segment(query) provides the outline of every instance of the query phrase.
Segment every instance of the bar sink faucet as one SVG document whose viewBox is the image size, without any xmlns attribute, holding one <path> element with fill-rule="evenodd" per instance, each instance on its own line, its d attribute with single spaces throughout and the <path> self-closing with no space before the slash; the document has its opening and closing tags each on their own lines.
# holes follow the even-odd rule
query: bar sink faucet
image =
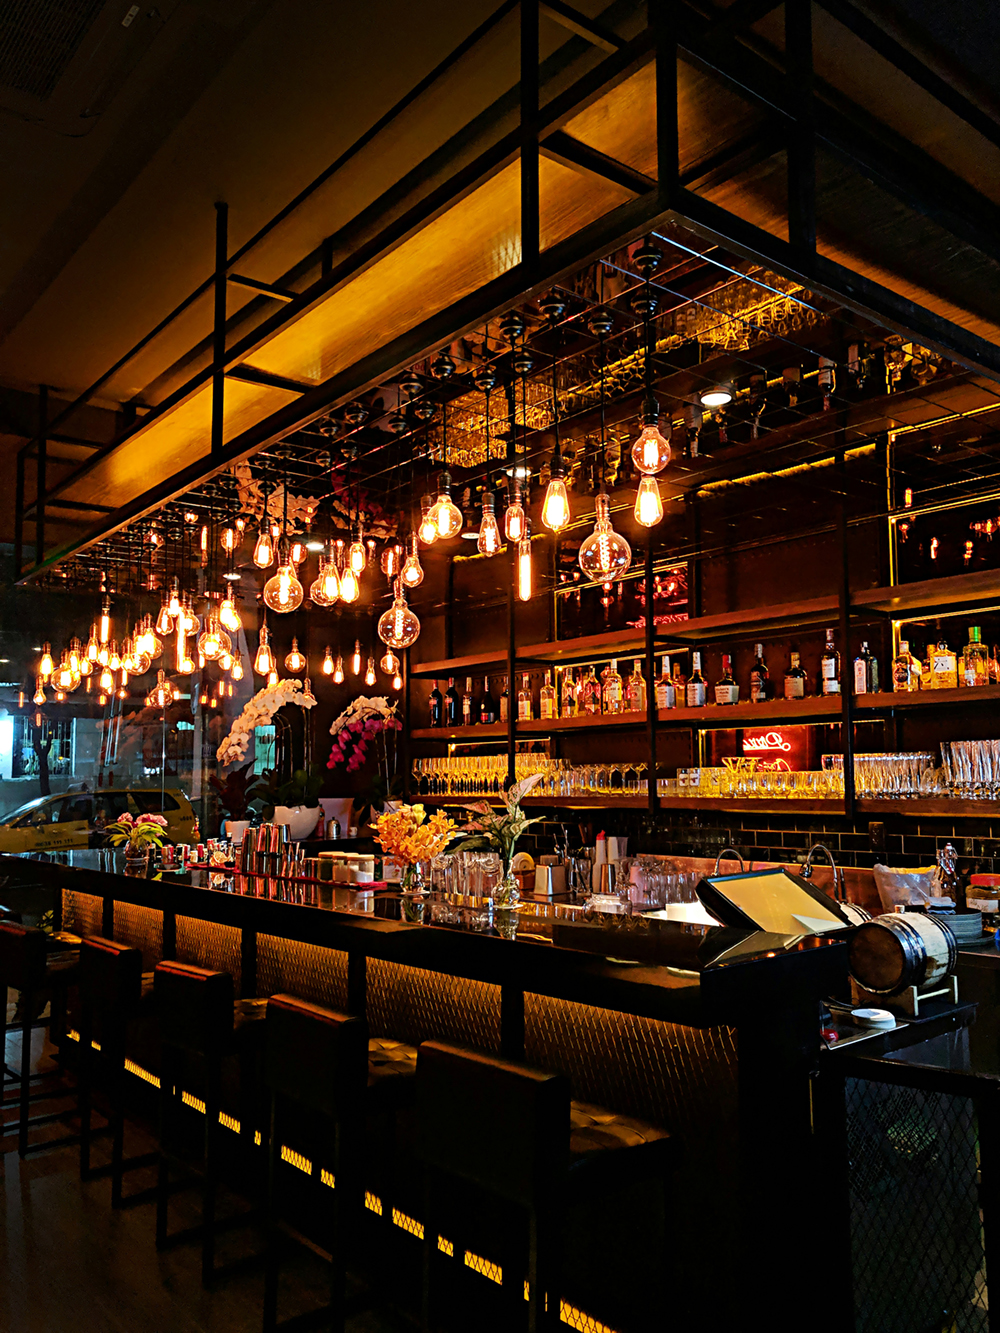
<svg viewBox="0 0 1000 1333">
<path fill-rule="evenodd" d="M 732 847 L 725 847 L 720 852 L 717 858 L 714 871 L 715 876 L 719 874 L 721 862 L 728 852 L 739 862 L 741 873 L 745 871 L 745 864 L 741 853 L 736 849 Z"/>
<path fill-rule="evenodd" d="M 815 843 L 809 847 L 802 871 L 802 877 L 808 880 L 813 876 L 813 859 L 816 853 L 823 853 L 829 861 L 832 872 L 832 880 L 833 896 L 835 901 L 844 901 L 846 896 L 843 891 L 843 881 L 831 851 L 825 844 Z"/>
</svg>

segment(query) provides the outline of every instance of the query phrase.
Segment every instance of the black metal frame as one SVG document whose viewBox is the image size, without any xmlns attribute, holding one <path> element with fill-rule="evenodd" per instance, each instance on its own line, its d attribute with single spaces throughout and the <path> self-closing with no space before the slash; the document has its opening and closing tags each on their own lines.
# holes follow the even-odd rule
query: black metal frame
<svg viewBox="0 0 1000 1333">
<path fill-rule="evenodd" d="M 811 0 L 744 0 L 723 11 L 691 0 L 683 7 L 660 0 L 649 0 L 648 26 L 628 43 L 560 0 L 506 0 L 503 5 L 294 200 L 231 257 L 226 254 L 226 205 L 217 205 L 216 265 L 213 274 L 94 384 L 50 421 L 41 420 L 38 436 L 22 448 L 17 457 L 14 580 L 28 581 L 70 554 L 140 517 L 240 458 L 316 419 L 361 390 L 469 330 L 610 248 L 674 221 L 732 252 L 762 260 L 772 269 L 974 369 L 1000 379 L 1000 351 L 984 340 L 816 252 L 815 173 L 817 145 L 822 144 L 905 203 L 989 255 L 999 254 L 1000 208 L 816 79 L 812 70 Z M 249 378 L 239 363 L 288 322 L 318 303 L 407 236 L 517 157 L 521 160 L 522 260 L 507 273 L 316 388 L 288 383 L 301 397 L 223 446 L 224 378 Z M 243 278 L 233 268 L 273 229 L 518 7 L 520 12 L 521 66 L 519 126 L 333 265 L 333 238 L 323 245 L 320 278 L 303 291 Z M 212 448 L 206 456 L 102 521 L 82 537 L 44 557 L 45 512 L 53 507 L 100 514 L 100 507 L 60 500 L 60 492 L 152 418 L 134 421 L 108 445 L 100 445 L 71 476 L 47 487 L 45 445 L 52 431 L 209 289 L 215 292 L 211 361 L 154 410 L 164 413 L 210 380 L 213 387 Z M 562 128 L 575 112 L 652 59 L 656 62 L 658 182 L 653 182 L 572 139 Z M 679 58 L 714 76 L 769 115 L 757 142 L 742 142 L 680 177 L 676 66 Z M 638 196 L 561 243 L 539 252 L 538 157 L 542 151 L 634 189 Z M 787 148 L 789 241 L 781 240 L 699 196 L 689 186 L 709 173 L 739 170 L 749 154 L 770 156 L 783 145 Z M 1000 142 L 1000 126 L 842 0 L 819 0 L 825 9 L 875 51 L 992 142 Z M 543 15 L 607 54 L 596 67 L 540 109 L 539 22 Z M 251 288 L 281 307 L 249 334 L 227 345 L 225 298 L 228 282 Z M 784 6 L 787 47 L 796 54 L 785 75 L 761 53 L 765 46 L 748 28 L 780 4 Z M 35 565 L 23 570 L 24 521 L 35 514 Z M 25 503 L 25 458 L 38 456 L 36 498 Z"/>
</svg>

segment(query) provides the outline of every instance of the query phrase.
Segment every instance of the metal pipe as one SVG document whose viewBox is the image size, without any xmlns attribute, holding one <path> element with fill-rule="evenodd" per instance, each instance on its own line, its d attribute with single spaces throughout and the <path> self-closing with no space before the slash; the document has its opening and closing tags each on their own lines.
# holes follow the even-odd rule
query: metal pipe
<svg viewBox="0 0 1000 1333">
<path fill-rule="evenodd" d="M 225 372 L 226 340 L 228 251 L 228 204 L 224 202 L 215 202 L 216 215 L 212 384 L 211 449 L 212 456 L 218 456 L 222 451 L 224 440 Z"/>
</svg>

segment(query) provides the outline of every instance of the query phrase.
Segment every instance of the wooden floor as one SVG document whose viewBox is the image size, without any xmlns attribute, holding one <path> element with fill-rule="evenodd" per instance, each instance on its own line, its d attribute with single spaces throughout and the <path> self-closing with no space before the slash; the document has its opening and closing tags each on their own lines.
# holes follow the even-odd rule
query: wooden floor
<svg viewBox="0 0 1000 1333">
<path fill-rule="evenodd" d="M 0 1138 L 0 1330 L 4 1333 L 232 1333 L 260 1329 L 263 1287 L 260 1265 L 252 1257 L 260 1251 L 260 1236 L 243 1228 L 220 1241 L 220 1260 L 249 1259 L 242 1271 L 221 1278 L 210 1293 L 200 1287 L 200 1248 L 190 1243 L 158 1255 L 154 1245 L 154 1204 L 150 1202 L 112 1211 L 108 1179 L 80 1182 L 77 1149 L 68 1145 L 20 1160 L 13 1137 Z M 283 1267 L 281 1315 L 292 1315 L 324 1303 L 328 1269 L 318 1258 L 298 1248 Z M 355 1315 L 347 1326 L 353 1333 L 411 1333 L 414 1325 L 392 1310 L 369 1309 Z M 126 1142 L 126 1154 L 142 1153 L 155 1145 L 145 1128 L 132 1122 Z M 195 1201 L 182 1194 L 172 1201 L 173 1227 L 195 1222 Z M 151 1171 L 129 1173 L 125 1192 L 152 1184 Z M 8 1035 L 6 1061 L 16 1069 L 20 1061 L 19 1040 Z M 41 1031 L 34 1041 L 34 1068 L 44 1068 Z M 51 1130 L 53 1137 L 75 1127 L 70 1121 Z M 95 1149 L 95 1161 L 103 1160 L 104 1145 Z M 229 1200 L 230 1209 L 240 1208 L 239 1201 Z"/>
</svg>

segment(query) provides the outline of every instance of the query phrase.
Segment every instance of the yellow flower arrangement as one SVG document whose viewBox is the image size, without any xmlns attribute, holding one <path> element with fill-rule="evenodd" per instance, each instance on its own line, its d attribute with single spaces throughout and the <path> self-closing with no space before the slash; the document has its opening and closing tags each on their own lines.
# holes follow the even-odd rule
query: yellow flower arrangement
<svg viewBox="0 0 1000 1333">
<path fill-rule="evenodd" d="M 445 850 L 455 834 L 456 824 L 442 812 L 437 812 L 427 819 L 425 808 L 420 804 L 409 806 L 404 804 L 397 809 L 380 815 L 376 823 L 376 840 L 384 852 L 403 865 L 411 866 L 419 862 L 429 860 Z"/>
</svg>

